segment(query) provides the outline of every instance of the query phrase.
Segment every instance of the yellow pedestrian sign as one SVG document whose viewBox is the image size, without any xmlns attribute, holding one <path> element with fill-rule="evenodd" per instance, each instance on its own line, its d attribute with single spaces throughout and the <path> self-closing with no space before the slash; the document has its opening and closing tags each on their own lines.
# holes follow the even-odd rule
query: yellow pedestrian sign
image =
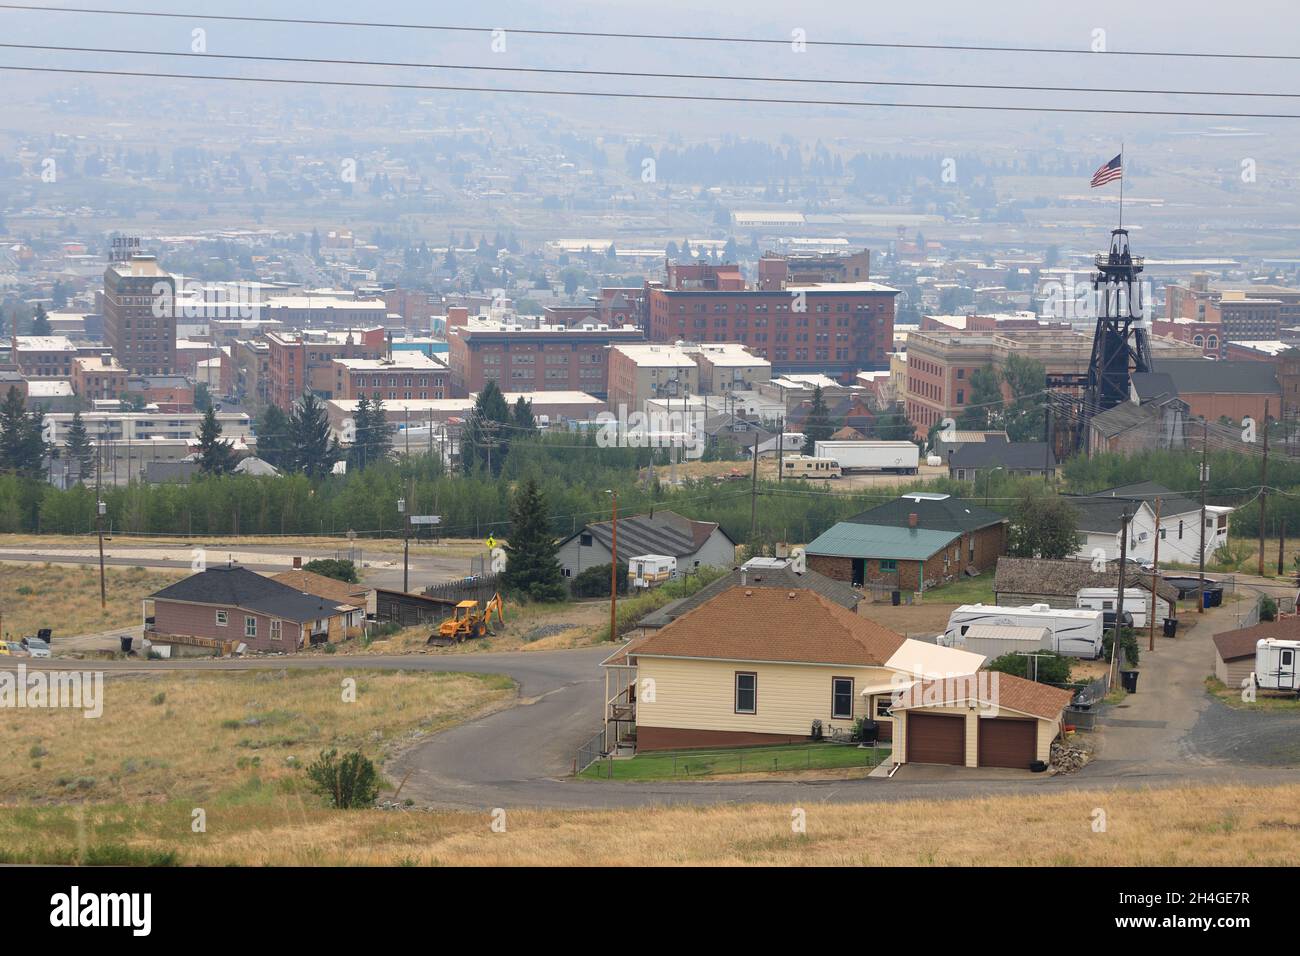
<svg viewBox="0 0 1300 956">
<path fill-rule="evenodd" d="M 494 549 L 496 546 L 496 540 L 494 536 L 489 535 L 486 541 L 486 545 L 488 549 Z"/>
</svg>

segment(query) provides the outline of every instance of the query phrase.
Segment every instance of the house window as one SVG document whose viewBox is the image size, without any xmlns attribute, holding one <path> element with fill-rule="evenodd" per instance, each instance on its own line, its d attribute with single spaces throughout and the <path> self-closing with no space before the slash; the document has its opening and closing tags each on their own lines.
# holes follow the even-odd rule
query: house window
<svg viewBox="0 0 1300 956">
<path fill-rule="evenodd" d="M 586 547 L 592 546 L 593 541 L 592 534 L 583 533 L 580 537 L 580 545 Z"/>
<path fill-rule="evenodd" d="M 755 672 L 735 672 L 735 704 L 734 709 L 736 714 L 756 714 L 757 676 Z"/>
<path fill-rule="evenodd" d="M 892 704 L 892 697 L 889 695 L 880 695 L 875 698 L 874 715 L 877 720 L 890 719 L 889 710 Z"/>
<path fill-rule="evenodd" d="M 245 637 L 250 638 L 256 638 L 257 634 L 257 618 L 250 616 L 245 616 Z"/>
<path fill-rule="evenodd" d="M 270 631 L 269 636 L 271 641 L 280 641 L 282 638 L 282 620 L 275 619 L 270 622 Z"/>
<path fill-rule="evenodd" d="M 216 624 L 218 626 L 228 626 L 228 612 L 225 610 L 218 610 L 215 612 Z"/>
<path fill-rule="evenodd" d="M 853 718 L 853 704 L 854 678 L 833 677 L 832 682 L 832 719 L 849 720 Z"/>
<path fill-rule="evenodd" d="M 880 562 L 880 572 L 892 572 L 897 571 L 897 562 L 893 559 L 882 559 Z"/>
</svg>

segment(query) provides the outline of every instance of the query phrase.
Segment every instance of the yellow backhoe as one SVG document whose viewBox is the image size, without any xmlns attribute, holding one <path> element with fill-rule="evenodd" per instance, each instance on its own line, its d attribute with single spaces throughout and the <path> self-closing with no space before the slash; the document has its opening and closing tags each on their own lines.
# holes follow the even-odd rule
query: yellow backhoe
<svg viewBox="0 0 1300 956">
<path fill-rule="evenodd" d="M 458 643 L 471 638 L 479 638 L 492 635 L 489 625 L 494 612 L 500 625 L 504 625 L 503 608 L 503 600 L 498 592 L 481 610 L 478 600 L 467 600 L 459 602 L 453 610 L 452 615 L 440 623 L 439 630 L 428 638 L 426 644 L 445 644 Z"/>
</svg>

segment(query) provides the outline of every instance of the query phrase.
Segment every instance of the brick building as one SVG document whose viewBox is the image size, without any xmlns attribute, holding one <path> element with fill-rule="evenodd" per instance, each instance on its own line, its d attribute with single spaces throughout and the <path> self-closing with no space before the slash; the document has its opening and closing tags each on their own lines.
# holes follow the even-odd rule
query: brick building
<svg viewBox="0 0 1300 956">
<path fill-rule="evenodd" d="M 110 353 L 102 356 L 80 356 L 74 360 L 72 382 L 77 395 L 88 402 L 105 399 L 117 399 L 128 391 L 128 374 L 126 369 L 117 362 Z"/>
<path fill-rule="evenodd" d="M 71 379 L 73 375 L 73 363 L 78 353 L 77 347 L 65 336 L 15 336 L 14 341 L 14 360 L 26 379 Z"/>
<path fill-rule="evenodd" d="M 393 353 L 391 358 L 371 359 L 342 358 L 334 360 L 335 382 L 331 397 L 343 400 L 359 399 L 363 395 L 369 398 L 389 401 L 404 400 L 434 400 L 448 397 L 450 372 L 444 363 L 421 352 L 408 350 Z"/>
<path fill-rule="evenodd" d="M 131 372 L 150 375 L 169 374 L 175 369 L 176 328 L 175 319 L 176 284 L 174 278 L 160 266 L 155 255 L 133 255 L 129 260 L 110 263 L 104 274 L 103 312 L 105 342 L 121 365 Z"/>
<path fill-rule="evenodd" d="M 666 281 L 647 283 L 648 335 L 655 342 L 737 342 L 771 362 L 775 373 L 816 371 L 844 378 L 863 368 L 887 368 L 887 353 L 892 347 L 896 290 L 872 281 L 799 283 L 767 275 L 762 281 L 777 288 L 747 288 L 737 266 L 693 263 L 684 265 L 667 263 Z"/>
<path fill-rule="evenodd" d="M 603 397 L 608 391 L 608 370 L 610 346 L 644 341 L 642 330 L 634 326 L 610 327 L 590 322 L 572 327 L 548 325 L 537 322 L 530 325 L 477 318 L 454 322 L 449 310 L 449 340 L 450 395 L 460 397 L 480 391 L 488 381 L 495 381 L 503 391 L 582 391 Z"/>
<path fill-rule="evenodd" d="M 266 337 L 268 348 L 268 401 L 288 413 L 305 391 L 311 391 L 326 399 L 332 398 L 336 387 L 337 375 L 333 362 L 337 359 L 378 359 L 386 353 L 385 329 L 381 326 L 365 328 L 336 330 L 305 329 L 300 331 L 271 332 Z"/>
<path fill-rule="evenodd" d="M 833 526 L 806 546 L 807 567 L 826 576 L 858 586 L 869 583 L 911 591 L 921 591 L 957 577 L 970 568 L 978 572 L 994 568 L 1007 543 L 1007 519 L 988 510 L 947 495 L 916 493 L 888 502 Z"/>
</svg>

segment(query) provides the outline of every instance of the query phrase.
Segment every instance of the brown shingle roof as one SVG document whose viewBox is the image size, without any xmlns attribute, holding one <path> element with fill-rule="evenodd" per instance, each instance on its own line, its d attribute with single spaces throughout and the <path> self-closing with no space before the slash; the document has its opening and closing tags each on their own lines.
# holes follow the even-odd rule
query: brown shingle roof
<svg viewBox="0 0 1300 956">
<path fill-rule="evenodd" d="M 984 671 L 979 674 L 920 682 L 902 693 L 898 702 L 892 705 L 894 709 L 912 709 L 930 706 L 945 706 L 964 705 L 973 700 L 978 703 L 1055 721 L 1073 697 L 1074 692 L 1002 673 Z"/>
<path fill-rule="evenodd" d="M 848 610 L 807 589 L 748 588 L 736 586 L 684 614 L 637 645 L 633 656 L 653 656 L 870 666 L 882 666 L 905 640 L 902 636 Z"/>
<path fill-rule="evenodd" d="M 1003 556 L 998 558 L 993 588 L 995 596 L 1003 593 L 1056 595 L 1070 600 L 1072 606 L 1079 589 L 1103 587 L 1118 588 L 1118 561 L 1107 562 L 1107 572 L 1093 571 L 1089 560 L 1021 558 Z M 1150 590 L 1150 574 L 1135 574 L 1131 568 L 1125 575 L 1125 588 L 1136 587 Z M 1156 594 L 1176 606 L 1179 591 L 1163 579 L 1158 579 Z"/>
<path fill-rule="evenodd" d="M 1264 639 L 1276 639 L 1295 640 L 1300 639 L 1300 617 L 1290 616 L 1276 621 L 1259 623 L 1250 627 L 1224 632 L 1214 635 L 1213 640 L 1220 657 L 1225 661 L 1255 656 L 1257 642 Z"/>
<path fill-rule="evenodd" d="M 342 603 L 365 608 L 368 589 L 362 584 L 352 584 L 304 570 L 296 569 L 272 575 L 272 579 L 300 591 Z"/>
</svg>

